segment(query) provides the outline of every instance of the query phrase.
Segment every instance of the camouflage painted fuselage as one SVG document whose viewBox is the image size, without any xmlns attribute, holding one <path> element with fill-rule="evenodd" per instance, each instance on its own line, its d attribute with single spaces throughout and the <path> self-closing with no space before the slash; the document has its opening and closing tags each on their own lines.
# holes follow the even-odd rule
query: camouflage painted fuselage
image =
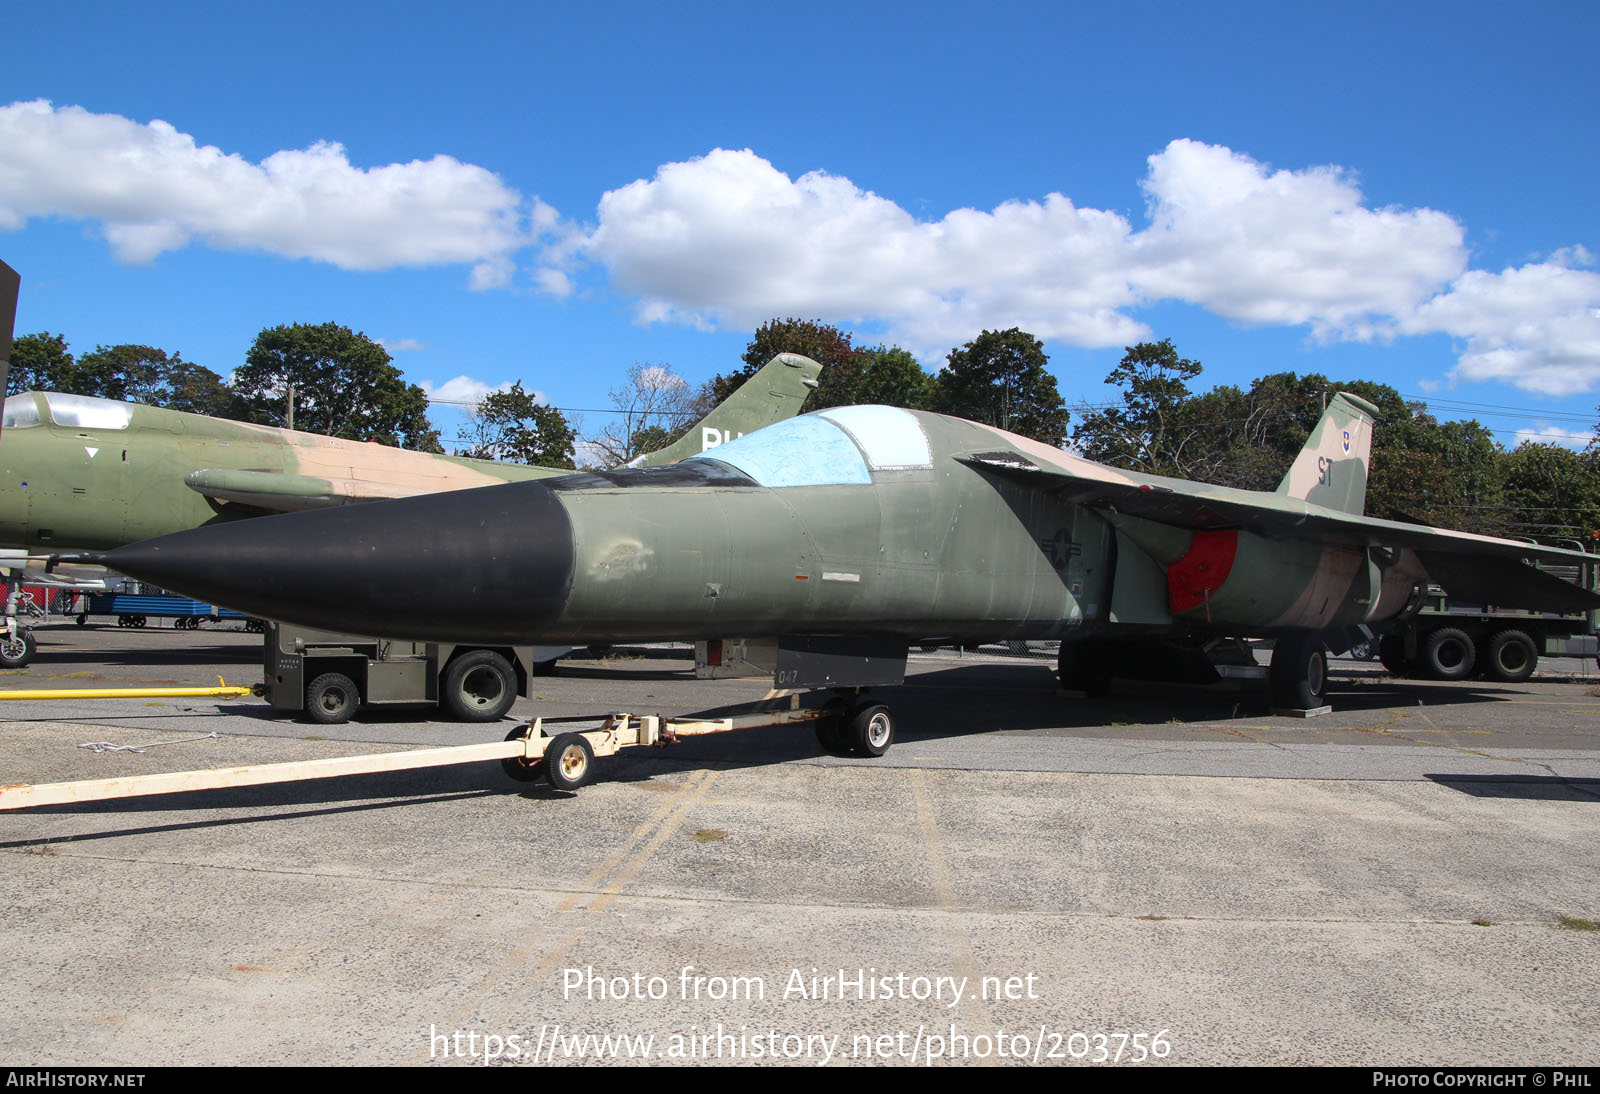
<svg viewBox="0 0 1600 1094">
<path fill-rule="evenodd" d="M 942 416 L 883 407 L 849 407 L 804 415 L 670 468 L 594 473 L 347 509 L 283 516 L 253 526 L 204 529 L 122 549 L 106 558 L 114 568 L 231 607 L 314 626 L 336 625 L 356 615 L 377 634 L 473 643 L 609 641 L 868 633 L 907 640 L 1025 638 L 1183 632 L 1268 634 L 1373 621 L 1397 614 L 1426 570 L 1425 549 L 1486 551 L 1496 564 L 1521 569 L 1518 544 L 1374 521 L 1293 497 L 1211 487 L 1116 471 L 989 427 Z M 1323 456 L 1323 480 L 1357 469 Z"/>
<path fill-rule="evenodd" d="M 92 397 L 28 391 L 7 400 L 0 437 L 0 547 L 33 550 L 101 549 L 195 527 L 272 513 L 294 512 L 554 477 L 571 471 L 424 453 Z M 802 355 L 783 353 L 766 364 L 676 443 L 634 461 L 641 467 L 677 461 L 796 414 L 816 384 L 822 365 Z"/>
<path fill-rule="evenodd" d="M 132 404 L 51 393 L 26 392 L 7 399 L 4 428 L 0 430 L 0 545 L 32 549 L 104 548 L 185 529 L 286 508 L 305 508 L 365 488 L 380 497 L 396 497 L 561 475 L 568 472 L 427 454 Z M 208 495 L 185 478 L 203 472 L 246 472 L 274 476 L 274 484 L 287 489 L 262 506 Z"/>
</svg>

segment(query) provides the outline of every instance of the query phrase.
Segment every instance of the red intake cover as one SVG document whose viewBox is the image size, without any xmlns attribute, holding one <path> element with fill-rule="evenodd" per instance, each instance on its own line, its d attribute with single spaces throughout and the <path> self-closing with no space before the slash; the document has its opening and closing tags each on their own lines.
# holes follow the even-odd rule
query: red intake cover
<svg viewBox="0 0 1600 1094">
<path fill-rule="evenodd" d="M 1197 531 L 1190 549 L 1183 557 L 1169 565 L 1167 569 L 1170 610 L 1175 614 L 1195 609 L 1206 603 L 1209 594 L 1215 593 L 1228 579 L 1237 551 L 1237 531 Z"/>
</svg>

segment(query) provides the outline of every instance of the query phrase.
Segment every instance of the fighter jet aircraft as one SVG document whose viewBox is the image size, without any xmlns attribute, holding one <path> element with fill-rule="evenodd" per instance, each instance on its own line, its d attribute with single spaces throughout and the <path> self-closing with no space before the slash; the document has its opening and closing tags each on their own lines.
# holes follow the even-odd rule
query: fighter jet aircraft
<svg viewBox="0 0 1600 1094">
<path fill-rule="evenodd" d="M 1116 470 L 986 425 L 880 405 L 828 409 L 782 422 L 670 467 L 590 473 L 206 528 L 122 547 L 103 557 L 116 570 L 244 611 L 315 626 L 334 626 L 355 615 L 376 634 L 483 645 L 767 636 L 778 641 L 776 682 L 780 687 L 852 689 L 901 680 L 909 643 L 1060 638 L 1060 675 L 1067 688 L 1095 691 L 1162 651 L 1188 653 L 1241 635 L 1277 639 L 1269 676 L 1277 704 L 1305 708 L 1320 704 L 1326 682 L 1324 642 L 1357 625 L 1392 619 L 1411 609 L 1416 588 L 1435 579 L 1466 596 L 1546 611 L 1599 603 L 1600 598 L 1524 563 L 1524 558 L 1571 558 L 1572 552 L 1362 516 L 1374 408 L 1355 396 L 1338 395 L 1275 493 L 1244 491 Z M 872 755 L 886 749 L 893 722 L 880 704 L 854 706 L 831 740 Z"/>
<path fill-rule="evenodd" d="M 25 581 L 54 584 L 37 574 L 46 553 L 77 548 L 100 549 L 207 524 L 257 516 L 566 475 L 570 471 L 430 454 L 98 398 L 50 392 L 24 392 L 7 399 L 0 420 L 0 568 L 5 574 L 10 609 L 0 639 L 0 665 L 25 665 L 32 649 L 14 622 L 15 588 Z M 640 467 L 670 463 L 799 413 L 823 366 L 799 354 L 778 354 L 676 443 L 635 461 Z M 14 314 L 18 276 L 0 262 L 0 300 Z M 3 350 L 9 347 L 13 324 L 0 312 Z M 0 386 L 4 383 L 5 358 L 0 356 Z"/>
<path fill-rule="evenodd" d="M 49 550 L 108 547 L 188 528 L 247 517 L 566 475 L 571 471 L 430 454 L 105 399 L 48 392 L 24 392 L 8 399 L 0 426 L 0 546 Z M 795 354 L 780 354 L 673 446 L 641 458 L 641 467 L 670 462 L 797 413 L 820 373 L 820 364 Z"/>
</svg>

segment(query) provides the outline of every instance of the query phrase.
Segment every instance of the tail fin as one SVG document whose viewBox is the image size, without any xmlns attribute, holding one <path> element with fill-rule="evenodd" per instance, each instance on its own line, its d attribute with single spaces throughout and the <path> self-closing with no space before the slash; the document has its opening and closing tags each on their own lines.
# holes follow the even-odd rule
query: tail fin
<svg viewBox="0 0 1600 1094">
<path fill-rule="evenodd" d="M 1332 399 L 1310 437 L 1278 487 L 1276 493 L 1347 513 L 1362 514 L 1367 485 L 1373 427 L 1379 412 L 1370 402 L 1342 391 Z"/>
<path fill-rule="evenodd" d="M 20 275 L 4 262 L 0 260 L 0 407 L 2 409 L 7 388 L 15 319 L 19 295 Z"/>
<path fill-rule="evenodd" d="M 674 444 L 634 460 L 631 466 L 658 466 L 679 461 L 751 432 L 798 414 L 811 390 L 815 388 L 823 365 L 809 358 L 795 353 L 780 353 L 754 374 Z"/>
</svg>

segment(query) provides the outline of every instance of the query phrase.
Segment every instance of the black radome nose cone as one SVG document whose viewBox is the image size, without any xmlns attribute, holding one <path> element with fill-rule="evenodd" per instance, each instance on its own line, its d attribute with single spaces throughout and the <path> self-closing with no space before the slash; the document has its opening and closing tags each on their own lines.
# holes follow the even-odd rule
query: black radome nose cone
<svg viewBox="0 0 1600 1094">
<path fill-rule="evenodd" d="M 534 637 L 561 612 L 571 588 L 574 554 L 571 523 L 556 494 L 538 482 L 529 482 L 214 524 L 107 551 L 104 562 L 112 569 L 181 594 L 255 616 L 336 631 L 384 637 L 460 643 L 510 643 Z"/>
</svg>

